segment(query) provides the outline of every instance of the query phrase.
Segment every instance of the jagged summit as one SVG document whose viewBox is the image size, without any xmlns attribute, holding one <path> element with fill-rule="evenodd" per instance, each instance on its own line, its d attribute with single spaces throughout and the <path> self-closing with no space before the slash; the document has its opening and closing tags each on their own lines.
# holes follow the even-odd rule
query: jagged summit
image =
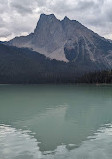
<svg viewBox="0 0 112 159">
<path fill-rule="evenodd" d="M 66 15 L 62 21 L 70 21 L 70 20 Z"/>
<path fill-rule="evenodd" d="M 41 15 L 40 13 L 40 18 L 43 17 L 55 17 L 55 15 L 53 14 L 48 14 L 42 13 Z"/>
<path fill-rule="evenodd" d="M 47 15 L 45 14 L 41 14 L 35 30 L 34 29 L 34 33 L 29 35 L 25 37 L 20 37 L 13 39 L 7 43 L 11 45 L 19 47 L 27 47 L 33 49 L 33 50 L 45 55 L 45 56 L 50 58 L 68 62 L 69 61 L 82 63 L 89 63 L 91 62 L 98 66 L 101 64 L 105 66 L 106 67 L 111 68 L 112 66 L 112 43 L 107 40 L 106 39 L 101 37 L 97 34 L 87 28 L 76 20 L 71 20 L 66 16 L 61 22 L 60 20 L 56 18 L 54 14 Z"/>
<path fill-rule="evenodd" d="M 36 29 L 40 23 L 45 24 L 43 23 L 49 24 L 53 23 L 51 22 L 59 21 L 55 16 L 54 14 L 48 14 L 50 15 L 42 14 L 41 13 L 38 23 L 37 21 L 37 25 Z"/>
<path fill-rule="evenodd" d="M 52 19 L 56 19 L 55 15 L 54 14 L 50 14 L 48 15 L 43 13 L 40 15 L 40 19 L 38 20 L 44 19 L 45 20 Z"/>
</svg>

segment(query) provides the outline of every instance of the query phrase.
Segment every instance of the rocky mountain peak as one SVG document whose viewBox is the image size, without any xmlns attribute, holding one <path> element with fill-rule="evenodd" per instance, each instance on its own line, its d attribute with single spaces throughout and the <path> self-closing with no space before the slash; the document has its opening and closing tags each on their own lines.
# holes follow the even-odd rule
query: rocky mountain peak
<svg viewBox="0 0 112 159">
<path fill-rule="evenodd" d="M 107 41 L 106 39 L 101 37 L 77 21 L 75 20 L 70 20 L 67 16 L 61 21 L 56 18 L 54 14 L 47 15 L 45 14 L 41 14 L 35 30 L 34 29 L 34 34 L 29 34 L 31 35 L 24 37 L 20 37 L 12 40 L 8 43 L 11 45 L 19 47 L 25 47 L 32 48 L 33 50 L 45 55 L 45 56 L 51 58 L 49 59 L 54 59 L 69 62 L 67 61 L 74 62 L 82 62 L 89 63 L 87 62 L 98 63 L 102 63 L 107 66 L 110 67 L 112 66 L 112 43 L 110 43 L 108 39 Z"/>
<path fill-rule="evenodd" d="M 42 20 L 47 21 L 51 21 L 56 20 L 56 18 L 54 14 L 48 14 L 50 15 L 42 14 L 41 13 L 39 21 L 44 21 Z"/>
<path fill-rule="evenodd" d="M 66 15 L 62 21 L 70 21 L 70 20 Z"/>
<path fill-rule="evenodd" d="M 41 30 L 42 32 L 44 28 L 46 31 L 46 29 L 50 30 L 52 26 L 53 28 L 55 24 L 56 25 L 58 22 L 59 24 L 59 21 L 55 16 L 54 14 L 48 14 L 50 15 L 42 14 L 41 14 L 38 22 L 37 23 L 36 29 L 35 29 L 34 33 L 37 34 L 39 29 L 39 32 Z"/>
</svg>

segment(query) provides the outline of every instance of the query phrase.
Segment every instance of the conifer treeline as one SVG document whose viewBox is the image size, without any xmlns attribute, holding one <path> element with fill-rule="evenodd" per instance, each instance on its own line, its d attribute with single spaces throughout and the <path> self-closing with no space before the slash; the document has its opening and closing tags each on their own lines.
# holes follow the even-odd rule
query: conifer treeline
<svg viewBox="0 0 112 159">
<path fill-rule="evenodd" d="M 92 73 L 85 74 L 81 77 L 77 79 L 77 82 L 80 83 L 91 83 L 89 84 L 96 83 L 108 83 L 106 84 L 111 83 L 112 83 L 112 70 L 107 70 L 109 71 L 104 70 L 106 71 L 100 71 Z"/>
<path fill-rule="evenodd" d="M 95 64 L 91 62 L 87 62 L 83 63 L 79 62 L 78 63 L 74 62 L 68 62 L 68 63 L 60 61 L 48 59 L 43 55 L 28 49 L 23 49 L 4 45 L 0 43 L 0 83 L 4 84 L 5 83 L 10 84 L 10 83 L 14 84 L 19 83 L 27 84 L 48 83 L 112 83 L 112 71 L 107 71 L 91 73 L 86 73 L 91 71 L 93 72 L 98 69 L 97 68 Z M 99 65 L 98 68 L 102 68 Z"/>
</svg>

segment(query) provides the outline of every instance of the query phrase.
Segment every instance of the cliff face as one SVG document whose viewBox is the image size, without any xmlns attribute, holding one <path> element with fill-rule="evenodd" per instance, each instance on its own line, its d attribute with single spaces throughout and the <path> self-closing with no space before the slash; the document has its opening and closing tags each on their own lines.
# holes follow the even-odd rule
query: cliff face
<svg viewBox="0 0 112 159">
<path fill-rule="evenodd" d="M 86 64 L 91 62 L 98 66 L 99 67 L 112 68 L 112 45 L 111 41 L 107 40 L 106 39 L 101 37 L 78 22 L 79 21 L 71 20 L 66 17 L 61 21 L 56 18 L 54 14 L 48 15 L 42 14 L 33 33 L 25 37 L 17 37 L 8 42 L 8 45 L 10 45 L 22 48 L 23 47 L 25 47 L 33 49 L 33 50 L 45 55 L 47 57 L 58 60 L 68 62 L 68 61 L 76 63 L 86 63 Z"/>
</svg>

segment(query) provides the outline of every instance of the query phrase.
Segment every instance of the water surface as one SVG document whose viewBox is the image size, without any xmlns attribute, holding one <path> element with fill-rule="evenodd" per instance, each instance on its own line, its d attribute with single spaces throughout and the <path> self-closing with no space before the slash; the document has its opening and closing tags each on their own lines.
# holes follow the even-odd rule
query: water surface
<svg viewBox="0 0 112 159">
<path fill-rule="evenodd" d="M 112 85 L 103 85 L 99 86 L 91 85 L 29 85 L 0 85 L 0 159 L 63 159 L 67 158 L 68 159 L 111 159 L 112 157 L 112 91 Z"/>
</svg>

